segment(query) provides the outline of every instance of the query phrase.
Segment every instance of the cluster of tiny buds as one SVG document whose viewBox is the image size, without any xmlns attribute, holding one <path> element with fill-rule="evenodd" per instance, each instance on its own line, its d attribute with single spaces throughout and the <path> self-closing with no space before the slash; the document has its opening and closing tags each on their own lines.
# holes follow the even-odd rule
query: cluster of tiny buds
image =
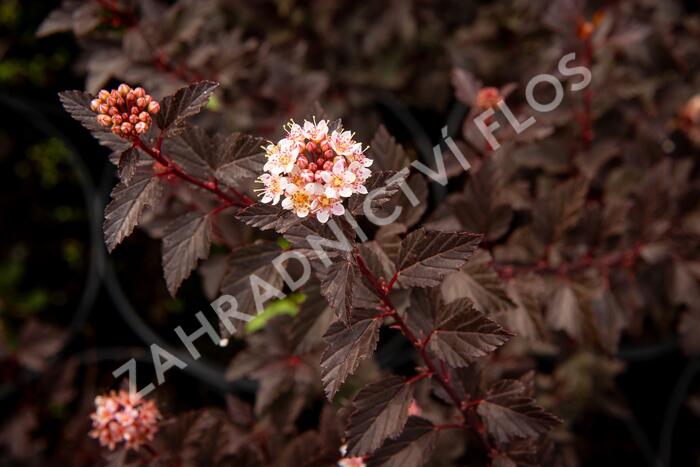
<svg viewBox="0 0 700 467">
<path fill-rule="evenodd" d="M 317 175 L 316 172 L 321 170 L 331 171 L 334 163 L 340 160 L 344 160 L 342 156 L 337 156 L 333 151 L 328 141 L 324 140 L 318 144 L 310 140 L 305 146 L 306 154 L 299 155 L 297 159 L 297 165 L 303 170 L 307 170 L 315 175 L 314 179 L 320 179 L 320 171 Z M 308 159 L 311 158 L 311 163 Z"/>
<path fill-rule="evenodd" d="M 160 105 L 140 87 L 132 88 L 126 84 L 121 83 L 115 91 L 100 90 L 96 99 L 91 100 L 90 106 L 91 110 L 97 113 L 97 120 L 100 125 L 107 127 L 111 127 L 111 131 L 118 136 L 126 138 L 133 137 L 146 132 L 149 128 L 152 121 L 151 116 L 156 114 L 160 109 Z"/>
<path fill-rule="evenodd" d="M 476 101 L 476 105 L 479 109 L 484 110 L 490 109 L 495 107 L 503 98 L 500 93 L 499 89 L 495 87 L 484 87 L 478 91 Z"/>
</svg>

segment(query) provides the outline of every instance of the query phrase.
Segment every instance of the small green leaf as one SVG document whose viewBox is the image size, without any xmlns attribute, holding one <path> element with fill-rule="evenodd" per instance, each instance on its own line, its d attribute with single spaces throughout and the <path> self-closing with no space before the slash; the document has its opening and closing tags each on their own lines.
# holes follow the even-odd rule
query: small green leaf
<svg viewBox="0 0 700 467">
<path fill-rule="evenodd" d="M 298 313 L 300 304 L 304 302 L 306 298 L 304 294 L 300 293 L 293 293 L 282 299 L 273 302 L 264 308 L 262 312 L 246 323 L 245 327 L 246 333 L 254 333 L 264 328 L 268 321 L 274 317 L 282 315 L 287 315 L 294 316 Z"/>
</svg>

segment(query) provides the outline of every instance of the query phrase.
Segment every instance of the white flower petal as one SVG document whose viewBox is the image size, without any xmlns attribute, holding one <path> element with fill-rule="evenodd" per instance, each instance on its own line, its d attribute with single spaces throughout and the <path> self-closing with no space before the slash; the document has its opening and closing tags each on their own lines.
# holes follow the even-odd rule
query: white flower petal
<svg viewBox="0 0 700 467">
<path fill-rule="evenodd" d="M 335 215 L 339 216 L 344 214 L 345 213 L 345 209 L 342 203 L 337 203 L 331 206 L 331 212 Z"/>
<path fill-rule="evenodd" d="M 326 223 L 329 219 L 330 217 L 329 213 L 327 209 L 325 209 L 317 212 L 316 216 L 318 221 L 322 223 Z"/>
</svg>

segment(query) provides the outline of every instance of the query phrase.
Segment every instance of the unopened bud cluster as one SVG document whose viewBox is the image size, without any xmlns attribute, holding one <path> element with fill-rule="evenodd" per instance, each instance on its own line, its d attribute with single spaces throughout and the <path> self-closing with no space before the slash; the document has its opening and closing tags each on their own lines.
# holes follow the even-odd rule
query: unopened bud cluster
<svg viewBox="0 0 700 467">
<path fill-rule="evenodd" d="M 126 84 L 120 84 L 116 90 L 109 91 L 101 90 L 98 94 L 97 98 L 92 100 L 90 106 L 92 111 L 97 113 L 97 120 L 100 125 L 107 127 L 111 127 L 111 131 L 118 136 L 126 138 L 133 137 L 146 132 L 151 124 L 152 118 L 160 109 L 160 105 L 147 94 L 143 88 L 139 87 L 133 89 Z"/>
<path fill-rule="evenodd" d="M 499 89 L 494 87 L 485 87 L 480 89 L 477 95 L 476 101 L 476 105 L 479 109 L 484 110 L 490 109 L 495 107 L 503 98 L 500 93 Z"/>
</svg>

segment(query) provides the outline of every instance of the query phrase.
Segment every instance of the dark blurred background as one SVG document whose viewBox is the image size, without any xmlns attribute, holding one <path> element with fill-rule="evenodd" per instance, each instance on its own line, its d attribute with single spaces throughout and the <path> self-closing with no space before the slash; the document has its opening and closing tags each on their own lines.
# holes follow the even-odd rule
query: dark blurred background
<svg viewBox="0 0 700 467">
<path fill-rule="evenodd" d="M 198 279 L 188 280 L 176 299 L 168 296 L 161 272 L 159 243 L 138 229 L 126 246 L 107 256 L 101 236 L 102 211 L 115 180 L 115 167 L 107 160 L 109 153 L 62 110 L 56 93 L 65 89 L 85 89 L 85 75 L 80 48 L 74 34 L 64 33 L 38 39 L 34 33 L 56 4 L 39 1 L 0 0 L 0 108 L 2 112 L 0 132 L 0 302 L 0 465 L 89 465 L 100 459 L 100 448 L 86 436 L 94 395 L 116 385 L 110 372 L 133 356 L 140 360 L 139 377 L 146 381 L 152 377 L 147 347 L 151 342 L 174 342 L 174 326 L 194 327 L 193 313 L 209 304 Z M 664 451 L 673 451 L 673 466 L 698 465 L 700 423 L 691 408 L 700 409 L 700 396 L 690 397 L 698 387 L 696 378 L 700 361 L 687 358 L 674 338 L 622 345 L 616 363 L 625 370 L 605 368 L 596 371 L 617 373 L 618 396 L 631 413 L 616 418 L 602 411 L 591 411 L 576 420 L 577 448 L 581 465 L 661 465 L 654 460 Z M 169 372 L 167 388 L 159 389 L 160 409 L 166 413 L 213 404 L 224 405 L 224 394 L 230 389 L 247 398 L 248 387 L 232 387 L 222 377 L 229 353 L 206 343 L 204 360 L 186 372 Z M 367 103 L 399 139 L 410 140 L 412 132 L 405 126 L 405 114 L 437 138 L 441 124 L 460 109 L 447 87 L 436 93 L 441 104 L 431 107 L 413 97 L 407 86 L 403 91 L 379 93 L 384 97 Z M 697 1 L 677 4 L 689 15 L 697 15 Z M 544 373 L 554 369 L 545 357 L 538 364 Z M 449 65 L 440 71 L 448 74 L 441 84 L 449 84 Z M 589 385 L 599 384 L 591 369 Z M 467 19 L 479 3 L 463 13 Z M 611 398 L 610 413 L 618 402 Z"/>
</svg>

